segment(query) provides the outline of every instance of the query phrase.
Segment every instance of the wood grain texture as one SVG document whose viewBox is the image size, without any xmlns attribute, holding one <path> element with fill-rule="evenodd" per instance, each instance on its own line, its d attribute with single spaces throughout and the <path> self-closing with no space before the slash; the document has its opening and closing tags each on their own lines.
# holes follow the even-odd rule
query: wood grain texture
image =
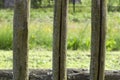
<svg viewBox="0 0 120 80">
<path fill-rule="evenodd" d="M 29 10 L 30 6 L 29 8 L 30 1 L 28 0 L 15 0 L 14 16 L 14 20 L 13 31 L 13 76 L 14 74 L 13 80 L 28 80 L 28 33 L 29 17 Z"/>
<path fill-rule="evenodd" d="M 53 80 L 65 80 L 67 79 L 66 74 L 66 50 L 67 46 L 66 48 L 67 33 L 67 10 L 68 12 L 67 8 L 68 0 L 55 0 L 54 15 L 54 22 L 53 37 Z"/>
<path fill-rule="evenodd" d="M 90 80 L 104 80 L 104 75 L 105 59 L 105 44 L 106 36 L 105 38 L 106 34 L 106 0 L 92 0 L 92 27 L 91 31 L 92 29 L 91 34 L 91 58 L 90 71 L 91 77 L 90 75 Z"/>
</svg>

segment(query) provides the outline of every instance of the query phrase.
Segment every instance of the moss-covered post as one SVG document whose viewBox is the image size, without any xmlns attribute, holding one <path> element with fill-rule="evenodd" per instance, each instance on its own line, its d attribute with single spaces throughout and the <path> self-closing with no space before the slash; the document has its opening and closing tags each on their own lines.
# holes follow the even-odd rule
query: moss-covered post
<svg viewBox="0 0 120 80">
<path fill-rule="evenodd" d="M 65 80 L 67 79 L 66 70 L 66 40 L 67 34 L 66 36 L 67 32 L 67 10 L 68 12 L 67 8 L 68 0 L 55 0 L 54 13 L 54 27 L 53 31 L 54 29 L 53 34 L 53 80 Z"/>
<path fill-rule="evenodd" d="M 91 31 L 92 29 L 91 38 L 91 57 L 90 72 L 90 80 L 104 80 L 104 75 L 105 59 L 105 44 L 106 40 L 105 42 L 106 30 L 106 0 L 92 0 L 92 27 Z"/>
<path fill-rule="evenodd" d="M 30 1 L 28 0 L 15 0 L 14 16 L 14 20 L 13 31 L 13 80 L 28 80 L 28 33 L 29 17 L 29 10 L 30 6 L 29 8 Z"/>
</svg>

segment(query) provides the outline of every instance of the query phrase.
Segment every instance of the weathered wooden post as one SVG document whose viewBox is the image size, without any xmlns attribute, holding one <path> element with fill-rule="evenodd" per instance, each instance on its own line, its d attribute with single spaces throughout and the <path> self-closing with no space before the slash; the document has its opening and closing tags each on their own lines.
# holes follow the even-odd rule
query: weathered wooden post
<svg viewBox="0 0 120 80">
<path fill-rule="evenodd" d="M 14 75 L 13 80 L 28 80 L 28 33 L 29 17 L 29 10 L 30 6 L 29 8 L 30 1 L 28 0 L 15 0 L 14 16 L 14 20 L 13 33 L 13 77 Z"/>
<path fill-rule="evenodd" d="M 105 59 L 105 43 L 106 27 L 106 0 L 92 0 L 92 31 L 91 36 L 92 34 L 91 39 L 91 58 L 90 73 L 90 80 L 104 80 L 104 75 Z"/>
<path fill-rule="evenodd" d="M 53 31 L 54 29 L 53 34 L 53 80 L 65 80 L 67 79 L 66 74 L 66 41 L 67 25 L 67 10 L 68 12 L 67 8 L 68 0 L 55 0 L 54 15 L 54 27 Z"/>
</svg>

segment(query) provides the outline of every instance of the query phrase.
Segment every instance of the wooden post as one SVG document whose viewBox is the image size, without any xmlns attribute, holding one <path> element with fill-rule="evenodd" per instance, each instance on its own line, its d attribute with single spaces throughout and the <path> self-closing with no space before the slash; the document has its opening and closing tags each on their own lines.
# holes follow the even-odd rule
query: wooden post
<svg viewBox="0 0 120 80">
<path fill-rule="evenodd" d="M 92 34 L 91 39 L 91 57 L 90 72 L 90 80 L 104 80 L 104 75 L 105 59 L 105 43 L 106 27 L 106 0 L 92 0 L 92 31 L 91 36 Z"/>
<path fill-rule="evenodd" d="M 68 12 L 67 8 L 68 0 L 55 0 L 54 15 L 54 27 L 53 31 L 54 29 L 53 34 L 53 80 L 65 80 L 67 79 L 66 72 L 66 38 L 67 34 L 66 36 L 67 32 L 67 10 Z"/>
<path fill-rule="evenodd" d="M 29 7 L 30 9 L 29 5 L 30 1 L 28 0 L 15 0 L 14 16 L 14 20 L 13 33 L 13 80 L 28 80 L 28 33 L 29 17 Z"/>
</svg>

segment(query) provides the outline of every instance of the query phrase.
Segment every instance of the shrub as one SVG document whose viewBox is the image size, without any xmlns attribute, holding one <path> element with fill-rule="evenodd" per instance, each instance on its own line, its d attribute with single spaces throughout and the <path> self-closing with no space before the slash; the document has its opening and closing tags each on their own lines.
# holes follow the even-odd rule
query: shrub
<svg viewBox="0 0 120 80">
<path fill-rule="evenodd" d="M 8 24 L 5 26 L 0 27 L 0 31 L 1 29 L 0 34 L 0 49 L 8 49 L 6 50 L 11 49 L 12 49 L 12 31 L 13 33 L 11 26 L 8 26 L 11 24 Z M 4 24 L 5 24 L 5 23 L 4 22 Z"/>
</svg>

